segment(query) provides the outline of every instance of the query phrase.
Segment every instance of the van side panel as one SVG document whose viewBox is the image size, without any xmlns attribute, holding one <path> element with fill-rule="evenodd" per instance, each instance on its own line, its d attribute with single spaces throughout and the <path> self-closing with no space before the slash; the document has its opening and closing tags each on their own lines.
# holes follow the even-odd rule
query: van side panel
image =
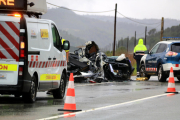
<svg viewBox="0 0 180 120">
<path fill-rule="evenodd" d="M 53 62 L 51 62 L 53 58 L 52 47 L 52 42 L 50 38 L 50 30 L 51 32 L 50 26 L 48 21 L 38 20 L 38 26 L 39 36 L 39 40 L 41 44 L 40 45 L 40 54 L 38 62 L 46 62 L 46 66 L 42 68 L 39 69 L 40 73 L 39 75 L 40 85 L 40 90 L 43 91 L 48 89 L 46 88 L 52 88 L 52 79 L 49 77 L 52 71 L 51 70 L 51 63 Z"/>
<path fill-rule="evenodd" d="M 47 77 L 50 73 L 51 72 L 50 67 L 50 61 L 52 61 L 48 59 L 53 57 L 52 54 L 51 50 L 52 48 L 52 44 L 50 41 L 49 35 L 50 29 L 49 23 L 46 21 L 39 22 L 37 19 L 26 18 L 28 37 L 28 71 L 32 77 L 35 72 L 38 74 L 38 80 L 39 86 L 38 84 L 39 91 L 48 90 L 46 89 L 52 88 L 52 81 L 51 79 L 47 79 Z"/>
</svg>

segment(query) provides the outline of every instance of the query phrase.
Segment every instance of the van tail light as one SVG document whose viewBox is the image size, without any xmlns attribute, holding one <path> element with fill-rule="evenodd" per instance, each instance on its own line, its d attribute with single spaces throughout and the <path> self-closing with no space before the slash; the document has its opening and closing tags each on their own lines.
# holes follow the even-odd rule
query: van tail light
<svg viewBox="0 0 180 120">
<path fill-rule="evenodd" d="M 19 76 L 22 76 L 23 74 L 23 67 L 19 67 Z"/>
<path fill-rule="evenodd" d="M 25 58 L 26 57 L 25 54 L 25 37 L 24 36 L 20 36 L 20 58 Z"/>
<path fill-rule="evenodd" d="M 165 56 L 168 57 L 173 57 L 178 55 L 178 53 L 170 51 L 168 53 L 167 52 Z"/>
</svg>

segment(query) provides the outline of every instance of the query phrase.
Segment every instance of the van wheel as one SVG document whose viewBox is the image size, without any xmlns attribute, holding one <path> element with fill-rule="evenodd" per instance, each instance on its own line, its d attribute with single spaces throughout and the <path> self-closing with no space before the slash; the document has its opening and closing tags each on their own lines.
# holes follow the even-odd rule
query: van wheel
<svg viewBox="0 0 180 120">
<path fill-rule="evenodd" d="M 65 81 L 66 83 L 66 78 L 63 72 L 62 74 L 60 82 L 60 85 L 58 89 L 52 91 L 53 93 L 54 100 L 55 99 L 62 99 L 63 98 L 65 93 L 66 84 Z"/>
<path fill-rule="evenodd" d="M 146 80 L 149 80 L 151 76 L 146 74 L 145 73 L 145 66 L 143 65 L 141 65 L 140 70 L 140 77 L 147 77 L 148 79 Z"/>
<path fill-rule="evenodd" d="M 167 77 L 166 76 L 163 71 L 163 68 L 161 64 L 158 69 L 158 78 L 159 82 L 166 82 Z"/>
<path fill-rule="evenodd" d="M 37 88 L 36 81 L 36 77 L 34 76 L 30 79 L 32 80 L 30 88 L 30 91 L 27 93 L 23 93 L 23 97 L 22 95 L 24 102 L 31 103 L 35 102 L 36 100 Z"/>
</svg>

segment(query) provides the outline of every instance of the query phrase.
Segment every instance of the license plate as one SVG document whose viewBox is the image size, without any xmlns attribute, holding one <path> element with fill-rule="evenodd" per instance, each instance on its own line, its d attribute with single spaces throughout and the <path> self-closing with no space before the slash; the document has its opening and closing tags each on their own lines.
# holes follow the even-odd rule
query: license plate
<svg viewBox="0 0 180 120">
<path fill-rule="evenodd" d="M 0 79 L 6 79 L 6 74 L 0 74 Z"/>
</svg>

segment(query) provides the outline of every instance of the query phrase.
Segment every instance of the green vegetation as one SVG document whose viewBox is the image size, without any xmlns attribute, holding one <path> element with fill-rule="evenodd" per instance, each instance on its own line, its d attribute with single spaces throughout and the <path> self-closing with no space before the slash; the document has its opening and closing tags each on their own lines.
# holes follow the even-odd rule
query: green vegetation
<svg viewBox="0 0 180 120">
<path fill-rule="evenodd" d="M 134 42 L 135 38 L 133 37 L 131 38 L 130 38 L 128 46 L 128 54 L 127 51 L 127 42 L 128 38 L 122 39 L 121 39 L 117 42 L 116 49 L 117 47 L 115 54 L 117 56 L 121 55 L 123 53 L 127 55 L 125 56 L 129 58 L 131 62 L 133 67 L 136 68 L 136 62 L 133 57 Z M 156 32 L 156 29 L 152 29 L 148 32 L 147 39 L 147 45 L 149 49 L 153 47 L 154 45 L 160 41 L 160 32 Z M 180 25 L 176 26 L 172 26 L 171 28 L 168 28 L 164 30 L 164 35 L 162 36 L 167 37 L 180 37 Z M 105 52 L 107 56 L 111 56 L 113 55 L 112 51 L 109 51 Z M 136 75 L 136 69 L 133 74 L 134 75 Z M 136 45 L 138 41 L 139 40 L 136 40 Z"/>
</svg>

